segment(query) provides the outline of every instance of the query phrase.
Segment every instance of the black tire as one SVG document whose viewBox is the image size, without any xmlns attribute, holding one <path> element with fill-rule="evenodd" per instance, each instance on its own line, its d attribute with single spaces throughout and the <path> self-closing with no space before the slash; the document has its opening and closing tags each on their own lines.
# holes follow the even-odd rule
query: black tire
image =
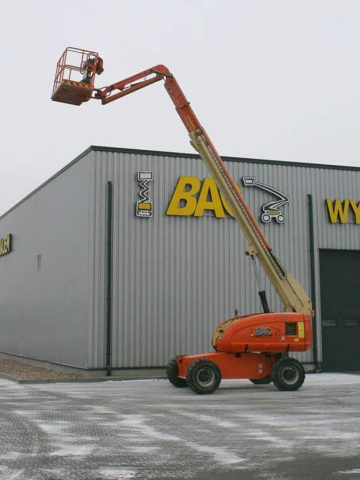
<svg viewBox="0 0 360 480">
<path fill-rule="evenodd" d="M 220 370 L 216 364 L 210 360 L 204 359 L 200 359 L 191 363 L 188 368 L 186 378 L 187 385 L 197 394 L 211 394 L 217 389 L 220 384 L 221 380 L 221 374 Z"/>
<path fill-rule="evenodd" d="M 176 357 L 175 357 L 171 359 L 166 368 L 166 372 L 167 376 L 168 379 L 171 384 L 178 388 L 183 388 L 187 387 L 187 385 L 186 380 L 178 377 L 178 366 Z"/>
<path fill-rule="evenodd" d="M 272 381 L 272 376 L 270 375 L 266 377 L 265 377 L 262 379 L 249 379 L 253 384 L 258 385 L 267 385 L 271 383 Z"/>
<path fill-rule="evenodd" d="M 299 389 L 303 385 L 305 378 L 305 372 L 303 366 L 296 359 L 290 358 L 282 358 L 276 362 L 273 366 L 272 377 L 274 385 L 281 391 L 294 391 Z"/>
</svg>

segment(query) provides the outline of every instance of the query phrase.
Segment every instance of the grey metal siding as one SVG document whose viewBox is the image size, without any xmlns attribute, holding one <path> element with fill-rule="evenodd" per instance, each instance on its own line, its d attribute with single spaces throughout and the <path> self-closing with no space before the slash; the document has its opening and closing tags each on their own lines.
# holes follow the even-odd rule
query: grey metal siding
<svg viewBox="0 0 360 480">
<path fill-rule="evenodd" d="M 92 260 L 89 256 L 88 242 L 89 236 L 89 185 L 88 160 L 81 160 L 38 190 L 0 219 L 0 237 L 8 233 L 13 233 L 13 251 L 7 255 L 0 257 L 0 339 L 0 351 L 71 365 L 83 367 L 87 365 L 87 349 L 88 321 L 90 304 L 89 291 L 89 282 Z"/>
<path fill-rule="evenodd" d="M 86 368 L 105 368 L 106 194 L 107 181 L 113 182 L 114 207 L 113 258 L 113 368 L 162 366 L 176 353 L 198 353 L 210 349 L 210 335 L 218 321 L 232 316 L 236 309 L 242 314 L 261 311 L 254 273 L 245 252 L 247 243 L 236 221 L 229 217 L 218 219 L 209 214 L 199 218 L 169 216 L 165 213 L 179 177 L 183 175 L 205 178 L 209 173 L 195 155 L 156 153 L 95 147 L 90 150 L 0 218 L 0 238 L 7 233 L 14 234 L 14 252 L 0 258 L 0 329 L 0 350 Z M 251 176 L 284 192 L 290 197 L 290 203 L 283 209 L 288 219 L 281 225 L 272 222 L 261 227 L 283 265 L 310 291 L 309 224 L 307 204 L 307 194 L 313 196 L 317 319 L 319 333 L 318 348 L 321 360 L 321 304 L 320 297 L 319 248 L 360 250 L 360 224 L 333 225 L 329 222 L 324 199 L 360 199 L 360 170 L 301 165 L 277 162 L 229 159 L 227 163 L 230 173 L 241 186 L 245 198 L 255 216 L 259 217 L 262 206 L 273 197 L 260 189 L 242 187 L 241 176 Z M 154 206 L 154 216 L 148 219 L 135 217 L 134 210 L 138 196 L 137 171 L 153 171 L 150 193 Z M 282 307 L 263 273 L 262 280 L 269 295 L 270 306 L 274 312 Z M 313 362 L 313 355 L 311 351 L 297 355 L 302 361 Z M 41 266 L 38 270 L 37 255 L 41 255 Z"/>
<path fill-rule="evenodd" d="M 210 335 L 217 322 L 234 314 L 236 308 L 243 314 L 260 311 L 254 275 L 249 261 L 244 254 L 247 244 L 237 223 L 232 218 L 218 219 L 208 216 L 200 218 L 166 216 L 165 212 L 179 177 L 184 174 L 202 179 L 209 176 L 201 161 L 194 157 L 157 155 L 137 153 L 96 151 L 95 156 L 95 195 L 98 203 L 95 216 L 95 250 L 98 254 L 96 261 L 95 291 L 98 299 L 93 321 L 98 322 L 97 332 L 102 339 L 94 352 L 94 366 L 104 366 L 104 297 L 105 191 L 107 179 L 114 182 L 114 264 L 113 279 L 114 297 L 113 366 L 119 368 L 164 365 L 175 353 L 196 353 L 210 349 Z M 259 181 L 276 187 L 290 196 L 290 204 L 284 208 L 288 220 L 282 225 L 271 223 L 261 227 L 282 263 L 310 292 L 309 227 L 308 223 L 307 194 L 313 194 L 315 220 L 315 248 L 359 248 L 359 225 L 330 225 L 325 210 L 325 198 L 359 198 L 359 172 L 299 167 L 287 165 L 236 161 L 227 163 L 230 172 L 238 183 L 243 175 L 256 176 Z M 154 218 L 140 219 L 134 216 L 134 207 L 138 192 L 136 173 L 144 170 L 152 171 L 154 179 L 151 185 L 151 198 L 154 204 Z M 257 189 L 243 188 L 244 195 L 252 211 L 258 216 L 264 203 L 269 200 L 269 194 Z M 269 293 L 271 308 L 275 311 L 281 307 L 270 284 L 262 278 Z M 297 356 L 303 361 L 312 362 L 312 350 Z M 316 291 L 319 296 L 319 266 L 316 254 Z M 318 300 L 317 318 L 320 323 L 321 314 Z"/>
</svg>

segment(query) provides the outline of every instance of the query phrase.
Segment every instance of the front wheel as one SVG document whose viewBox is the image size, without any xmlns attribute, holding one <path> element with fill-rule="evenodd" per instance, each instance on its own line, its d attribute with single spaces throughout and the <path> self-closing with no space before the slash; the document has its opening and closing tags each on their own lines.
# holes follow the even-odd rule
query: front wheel
<svg viewBox="0 0 360 480">
<path fill-rule="evenodd" d="M 211 394 L 217 389 L 220 384 L 221 380 L 221 374 L 220 370 L 216 364 L 210 360 L 204 359 L 199 359 L 199 360 L 192 362 L 189 366 L 187 370 L 186 380 L 187 384 L 195 393 L 200 394 Z"/>
<path fill-rule="evenodd" d="M 178 388 L 182 388 L 187 387 L 187 385 L 186 380 L 178 377 L 178 369 L 177 358 L 175 357 L 171 359 L 166 368 L 166 372 L 167 376 L 168 379 L 171 384 Z"/>
<path fill-rule="evenodd" d="M 303 366 L 296 359 L 290 358 L 284 358 L 277 361 L 273 366 L 272 377 L 274 385 L 281 391 L 294 391 L 300 388 L 304 382 L 305 378 L 305 372 Z"/>
</svg>

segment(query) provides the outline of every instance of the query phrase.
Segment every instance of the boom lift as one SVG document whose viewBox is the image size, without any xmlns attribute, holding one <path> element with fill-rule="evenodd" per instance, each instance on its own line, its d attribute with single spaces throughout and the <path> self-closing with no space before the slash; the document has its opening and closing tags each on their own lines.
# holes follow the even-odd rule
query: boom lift
<svg viewBox="0 0 360 480">
<path fill-rule="evenodd" d="M 312 315 L 312 305 L 309 297 L 297 280 L 284 269 L 273 253 L 272 249 L 250 211 L 239 189 L 230 175 L 206 132 L 200 123 L 172 73 L 163 65 L 158 65 L 102 88 L 94 88 L 95 75 L 103 72 L 103 61 L 96 52 L 69 47 L 65 50 L 57 65 L 52 100 L 77 105 L 92 99 L 98 99 L 105 105 L 161 80 L 189 134 L 191 143 L 206 165 L 232 210 L 249 242 L 246 254 L 253 260 L 256 272 L 255 258 L 259 261 L 281 300 L 283 307 L 283 312 L 271 313 L 267 301 L 265 291 L 260 289 L 259 294 L 264 313 L 235 317 L 221 322 L 216 328 L 212 338 L 214 352 L 196 355 L 180 355 L 173 358 L 167 366 L 167 375 L 170 382 L 178 388 L 189 386 L 194 392 L 204 394 L 211 393 L 217 389 L 222 379 L 246 378 L 257 384 L 273 383 L 280 390 L 297 390 L 304 382 L 305 374 L 302 366 L 295 358 L 289 358 L 288 352 L 304 351 L 311 347 L 312 341 L 311 319 Z M 84 77 L 75 80 L 76 75 Z"/>
</svg>

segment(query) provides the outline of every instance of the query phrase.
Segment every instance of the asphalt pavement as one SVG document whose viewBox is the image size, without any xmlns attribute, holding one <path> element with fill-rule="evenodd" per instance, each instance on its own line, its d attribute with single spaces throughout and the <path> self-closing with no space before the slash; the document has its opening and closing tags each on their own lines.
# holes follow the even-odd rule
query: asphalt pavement
<svg viewBox="0 0 360 480">
<path fill-rule="evenodd" d="M 225 381 L 214 394 L 203 396 L 194 394 L 189 388 L 177 389 L 164 380 L 113 381 L 98 383 L 78 383 L 19 385 L 6 380 L 0 380 L 0 480 L 60 480 L 155 479 L 288 480 L 360 480 L 360 376 L 343 374 L 308 374 L 304 385 L 298 392 L 279 392 L 273 385 L 256 386 L 247 381 Z"/>
</svg>

